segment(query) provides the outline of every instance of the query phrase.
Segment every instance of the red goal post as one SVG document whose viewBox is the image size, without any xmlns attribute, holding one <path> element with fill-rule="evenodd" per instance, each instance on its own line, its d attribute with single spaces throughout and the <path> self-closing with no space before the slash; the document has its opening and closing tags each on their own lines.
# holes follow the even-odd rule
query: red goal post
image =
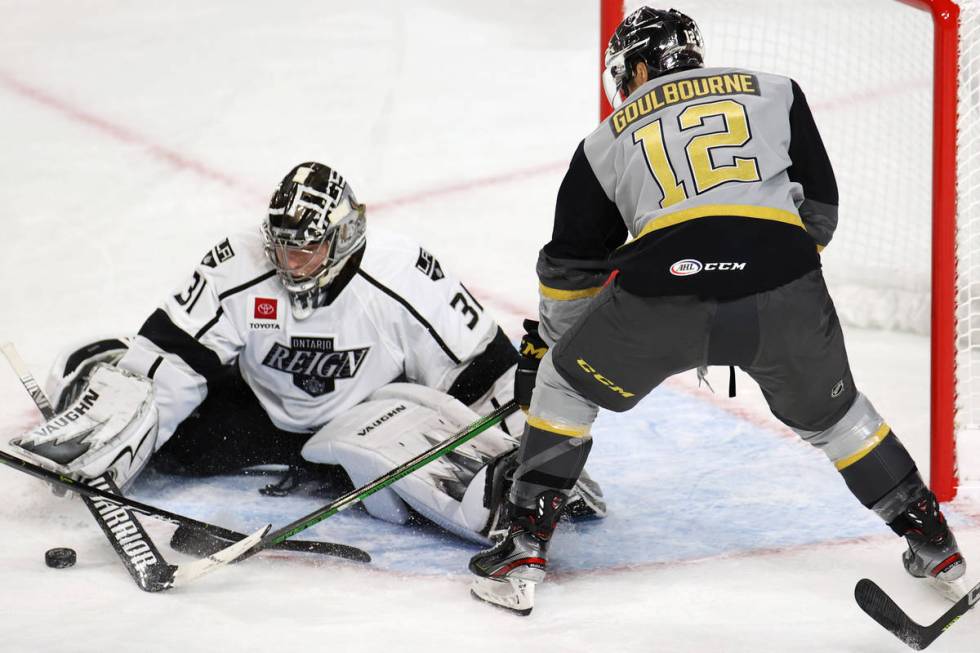
<svg viewBox="0 0 980 653">
<path fill-rule="evenodd" d="M 958 485 L 956 451 L 958 324 L 961 355 L 965 346 L 968 355 L 975 353 L 971 350 L 973 331 L 980 329 L 980 322 L 963 315 L 957 320 L 958 300 L 970 314 L 972 299 L 970 288 L 957 287 L 957 109 L 961 50 L 959 36 L 960 7 L 951 0 L 887 0 L 908 5 L 931 15 L 933 26 L 932 48 L 931 257 L 931 274 L 927 291 L 928 330 L 931 335 L 930 408 L 930 484 L 940 501 L 949 501 L 956 496 Z M 599 42 L 600 76 L 606 44 L 624 15 L 624 10 L 631 10 L 644 3 L 633 0 L 600 0 L 600 27 Z M 659 8 L 676 8 L 687 13 L 700 23 L 699 14 L 688 6 L 700 3 L 679 1 L 651 4 Z M 709 65 L 743 65 L 736 62 L 711 60 L 712 36 L 701 24 L 705 33 Z M 600 78 L 600 119 L 608 116 L 611 109 L 602 91 Z M 730 13 L 735 20 L 747 3 L 728 2 Z M 819 35 L 820 25 L 813 25 L 814 38 L 833 35 Z M 810 44 L 803 42 L 795 45 L 805 49 Z M 965 402 L 974 399 L 969 393 L 965 393 Z M 965 246 L 976 248 L 978 244 L 967 242 Z M 859 5 L 862 0 L 853 0 L 853 5 Z M 712 0 L 702 0 L 702 6 Z M 836 3 L 827 2 L 828 8 Z"/>
</svg>

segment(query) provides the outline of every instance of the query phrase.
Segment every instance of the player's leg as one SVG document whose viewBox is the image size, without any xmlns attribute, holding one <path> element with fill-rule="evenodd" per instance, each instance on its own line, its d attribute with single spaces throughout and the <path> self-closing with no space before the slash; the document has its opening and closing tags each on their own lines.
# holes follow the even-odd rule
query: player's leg
<svg viewBox="0 0 980 653">
<path fill-rule="evenodd" d="M 809 443 L 823 451 L 838 470 L 849 489 L 860 502 L 880 516 L 896 533 L 906 537 L 909 547 L 903 558 L 907 571 L 917 577 L 931 576 L 947 582 L 963 575 L 966 566 L 932 492 L 925 486 L 909 453 L 869 400 L 856 389 L 851 375 L 840 324 L 819 270 L 778 289 L 759 295 L 760 346 L 757 357 L 746 369 L 761 387 L 773 413 Z"/>
<path fill-rule="evenodd" d="M 534 584 L 544 579 L 550 541 L 568 494 L 585 465 L 591 445 L 590 429 L 600 407 L 618 411 L 628 410 L 669 375 L 703 365 L 708 322 L 715 306 L 689 297 L 659 298 L 638 298 L 612 285 L 603 290 L 584 315 L 542 359 L 519 453 L 519 464 L 509 496 L 511 528 L 497 545 L 472 557 L 470 570 L 482 578 L 474 583 L 473 592 L 478 598 L 525 614 L 530 611 Z"/>
</svg>

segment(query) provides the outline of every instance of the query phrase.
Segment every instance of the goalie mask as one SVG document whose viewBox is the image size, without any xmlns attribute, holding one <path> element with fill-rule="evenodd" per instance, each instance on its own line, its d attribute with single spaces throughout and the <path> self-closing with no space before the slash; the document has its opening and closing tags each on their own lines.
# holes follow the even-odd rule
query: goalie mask
<svg viewBox="0 0 980 653">
<path fill-rule="evenodd" d="M 336 170 L 315 161 L 297 165 L 283 178 L 272 197 L 263 230 L 266 254 L 278 273 L 278 277 L 290 296 L 294 315 L 298 320 L 308 317 L 325 300 L 327 288 L 348 263 L 357 264 L 351 258 L 364 246 L 366 239 L 365 206 L 357 203 L 351 187 Z"/>
<path fill-rule="evenodd" d="M 603 86 L 607 99 L 614 108 L 618 108 L 629 95 L 628 84 L 632 81 L 635 67 L 639 61 L 646 62 L 650 79 L 678 70 L 703 66 L 703 41 L 697 25 L 690 17 L 673 9 L 665 11 L 642 7 L 628 15 L 617 28 L 609 42 L 605 55 L 605 69 L 603 73 Z"/>
</svg>

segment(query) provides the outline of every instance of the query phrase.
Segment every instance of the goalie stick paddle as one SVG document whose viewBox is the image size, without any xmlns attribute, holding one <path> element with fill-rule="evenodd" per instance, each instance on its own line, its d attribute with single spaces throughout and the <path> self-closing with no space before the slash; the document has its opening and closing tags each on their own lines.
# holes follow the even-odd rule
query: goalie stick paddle
<svg viewBox="0 0 980 653">
<path fill-rule="evenodd" d="M 980 597 L 980 584 L 976 585 L 935 622 L 926 626 L 921 625 L 912 620 L 877 584 L 867 579 L 860 579 L 855 587 L 855 599 L 864 612 L 914 650 L 923 650 L 948 629 L 964 614 L 976 605 Z"/>
<path fill-rule="evenodd" d="M 350 491 L 329 504 L 266 535 L 245 551 L 240 551 L 235 557 L 236 562 L 246 559 L 266 548 L 280 544 L 296 534 L 346 509 L 455 449 L 499 422 L 519 408 L 516 402 L 511 400 L 484 417 L 466 427 L 448 439 L 438 444 L 363 486 Z M 202 575 L 228 563 L 231 547 L 222 551 L 214 554 L 215 560 L 206 571 L 199 573 Z"/>
</svg>

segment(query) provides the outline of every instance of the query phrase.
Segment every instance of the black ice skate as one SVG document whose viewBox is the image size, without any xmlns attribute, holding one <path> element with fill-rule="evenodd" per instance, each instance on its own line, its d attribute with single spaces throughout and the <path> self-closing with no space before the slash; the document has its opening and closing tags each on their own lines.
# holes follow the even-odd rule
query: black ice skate
<svg viewBox="0 0 980 653">
<path fill-rule="evenodd" d="M 472 557 L 468 569 L 479 577 L 471 586 L 471 594 L 476 598 L 526 616 L 533 609 L 534 585 L 544 580 L 547 566 L 547 552 L 553 532 L 566 503 L 566 497 L 558 491 L 547 491 L 539 495 L 534 509 L 527 509 L 509 505 L 511 525 L 503 539 L 490 549 L 481 552 Z"/>
<path fill-rule="evenodd" d="M 934 493 L 928 492 L 908 504 L 901 514 L 891 524 L 892 528 L 906 537 L 909 547 L 903 554 L 903 563 L 908 573 L 914 577 L 926 579 L 939 591 L 952 601 L 960 600 L 966 589 L 961 580 L 966 570 L 966 563 L 940 509 Z"/>
</svg>

